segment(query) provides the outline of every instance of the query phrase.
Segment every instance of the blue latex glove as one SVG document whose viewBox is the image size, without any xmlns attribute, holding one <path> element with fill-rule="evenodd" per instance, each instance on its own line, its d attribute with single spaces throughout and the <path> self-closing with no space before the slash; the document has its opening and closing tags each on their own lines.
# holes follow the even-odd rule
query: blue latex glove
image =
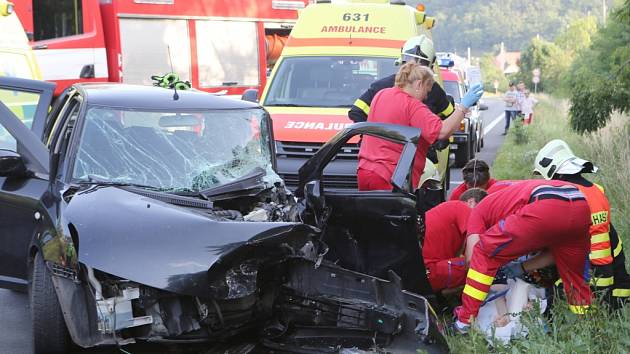
<svg viewBox="0 0 630 354">
<path fill-rule="evenodd" d="M 474 105 L 481 98 L 483 94 L 483 84 L 479 83 L 472 86 L 461 100 L 461 104 L 467 109 Z"/>
<path fill-rule="evenodd" d="M 524 274 L 522 264 L 522 262 L 511 262 L 502 267 L 502 269 L 503 273 L 509 278 L 516 278 L 520 277 Z"/>
</svg>

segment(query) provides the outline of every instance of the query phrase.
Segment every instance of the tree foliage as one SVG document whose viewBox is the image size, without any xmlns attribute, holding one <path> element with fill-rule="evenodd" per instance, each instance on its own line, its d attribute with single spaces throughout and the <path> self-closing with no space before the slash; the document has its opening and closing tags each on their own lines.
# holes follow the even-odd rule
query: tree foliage
<svg viewBox="0 0 630 354">
<path fill-rule="evenodd" d="M 534 38 L 522 53 L 520 63 L 520 71 L 516 78 L 527 83 L 532 83 L 533 69 L 538 69 L 541 71 L 538 89 L 542 91 L 557 92 L 562 88 L 563 76 L 567 71 L 571 62 L 570 53 L 562 49 L 554 43 L 542 39 Z"/>
<path fill-rule="evenodd" d="M 502 91 L 506 91 L 508 86 L 508 81 L 503 73 L 494 63 L 494 56 L 491 54 L 485 54 L 480 58 L 479 62 L 479 66 L 482 73 L 483 82 L 485 90 L 489 92 L 494 92 L 494 85 L 495 79 L 498 83 L 498 90 Z"/>
<path fill-rule="evenodd" d="M 570 68 L 568 80 L 571 91 L 571 106 L 570 111 L 572 127 L 580 133 L 596 130 L 606 125 L 615 109 L 625 114 L 630 111 L 630 0 L 625 0 L 625 4 L 610 17 L 608 23 L 594 36 L 591 46 L 587 49 L 579 53 Z"/>
<path fill-rule="evenodd" d="M 538 0 L 534 1 L 512 0 L 415 0 L 407 2 L 413 4 L 420 2 L 426 5 L 427 13 L 437 18 L 437 25 L 433 31 L 436 47 L 442 51 L 455 51 L 463 54 L 467 47 L 471 47 L 474 53 L 479 54 L 496 50 L 499 43 L 504 42 L 508 51 L 517 51 L 523 48 L 537 34 L 549 40 L 556 37 L 558 33 L 562 31 L 572 19 L 582 17 L 591 14 L 600 20 L 602 8 L 602 0 Z M 610 7 L 621 0 L 606 0 Z"/>
</svg>

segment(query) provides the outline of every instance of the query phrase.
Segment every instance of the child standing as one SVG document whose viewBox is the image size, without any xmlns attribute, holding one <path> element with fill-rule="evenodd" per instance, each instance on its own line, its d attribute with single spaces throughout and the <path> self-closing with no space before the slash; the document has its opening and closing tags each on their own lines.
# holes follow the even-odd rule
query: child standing
<svg viewBox="0 0 630 354">
<path fill-rule="evenodd" d="M 533 116 L 533 111 L 534 107 L 538 101 L 531 95 L 529 90 L 525 90 L 525 96 L 524 98 L 521 102 L 521 108 L 522 112 L 524 115 L 524 124 L 527 125 L 531 123 Z"/>
</svg>

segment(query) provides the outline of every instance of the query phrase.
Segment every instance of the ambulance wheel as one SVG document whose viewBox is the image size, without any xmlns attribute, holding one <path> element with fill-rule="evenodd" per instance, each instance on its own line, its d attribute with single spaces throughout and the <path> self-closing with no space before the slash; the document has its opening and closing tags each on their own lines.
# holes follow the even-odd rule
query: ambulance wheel
<svg viewBox="0 0 630 354">
<path fill-rule="evenodd" d="M 53 284 L 50 273 L 40 253 L 36 253 L 32 268 L 32 274 L 30 289 L 30 303 L 32 320 L 33 338 L 33 352 L 40 354 L 44 353 L 48 354 L 67 353 L 70 346 L 70 339 L 63 315 Z"/>
</svg>

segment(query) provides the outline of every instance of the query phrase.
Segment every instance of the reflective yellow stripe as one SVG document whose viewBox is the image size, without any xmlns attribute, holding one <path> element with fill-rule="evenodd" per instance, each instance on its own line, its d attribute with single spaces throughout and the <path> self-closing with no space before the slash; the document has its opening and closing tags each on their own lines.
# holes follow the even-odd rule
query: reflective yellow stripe
<svg viewBox="0 0 630 354">
<path fill-rule="evenodd" d="M 619 237 L 618 244 L 615 248 L 613 252 L 613 257 L 617 257 L 620 253 L 622 250 L 622 241 Z"/>
<path fill-rule="evenodd" d="M 562 284 L 562 280 L 561 278 L 557 280 L 554 284 L 557 286 L 561 285 Z"/>
<path fill-rule="evenodd" d="M 593 244 L 603 242 L 610 241 L 609 233 L 607 232 L 605 233 L 603 233 L 591 236 L 591 244 Z"/>
<path fill-rule="evenodd" d="M 441 112 L 438 114 L 443 117 L 447 117 L 452 114 L 454 110 L 454 106 L 449 102 L 449 103 L 448 107 Z M 356 106 L 356 103 L 355 104 Z"/>
<path fill-rule="evenodd" d="M 494 279 L 493 277 L 483 274 L 471 268 L 470 268 L 467 274 L 467 277 L 480 283 L 486 285 L 491 285 Z"/>
<path fill-rule="evenodd" d="M 609 286 L 614 284 L 614 277 L 603 277 L 599 278 L 593 278 L 594 282 L 593 282 L 595 286 L 600 287 L 604 287 Z"/>
<path fill-rule="evenodd" d="M 594 183 L 594 185 L 598 188 L 599 188 L 602 193 L 605 193 L 604 189 L 601 185 Z"/>
<path fill-rule="evenodd" d="M 570 311 L 576 314 L 585 314 L 589 307 L 588 305 L 569 305 L 569 309 L 572 310 Z"/>
<path fill-rule="evenodd" d="M 613 289 L 613 291 L 612 293 L 614 297 L 630 297 L 630 289 L 623 289 L 619 288 L 621 289 Z"/>
<path fill-rule="evenodd" d="M 473 287 L 468 284 L 466 284 L 464 288 L 463 293 L 475 299 L 480 301 L 484 301 L 487 295 L 487 292 L 484 292 L 477 289 Z"/>
<path fill-rule="evenodd" d="M 604 258 L 606 257 L 610 257 L 611 256 L 611 252 L 610 248 L 606 248 L 608 249 L 593 251 L 592 250 L 589 256 L 589 257 L 591 260 Z"/>
<path fill-rule="evenodd" d="M 369 114 L 370 108 L 370 106 L 362 100 L 361 99 L 357 99 L 354 103 L 355 106 L 362 110 L 365 114 Z"/>
</svg>

